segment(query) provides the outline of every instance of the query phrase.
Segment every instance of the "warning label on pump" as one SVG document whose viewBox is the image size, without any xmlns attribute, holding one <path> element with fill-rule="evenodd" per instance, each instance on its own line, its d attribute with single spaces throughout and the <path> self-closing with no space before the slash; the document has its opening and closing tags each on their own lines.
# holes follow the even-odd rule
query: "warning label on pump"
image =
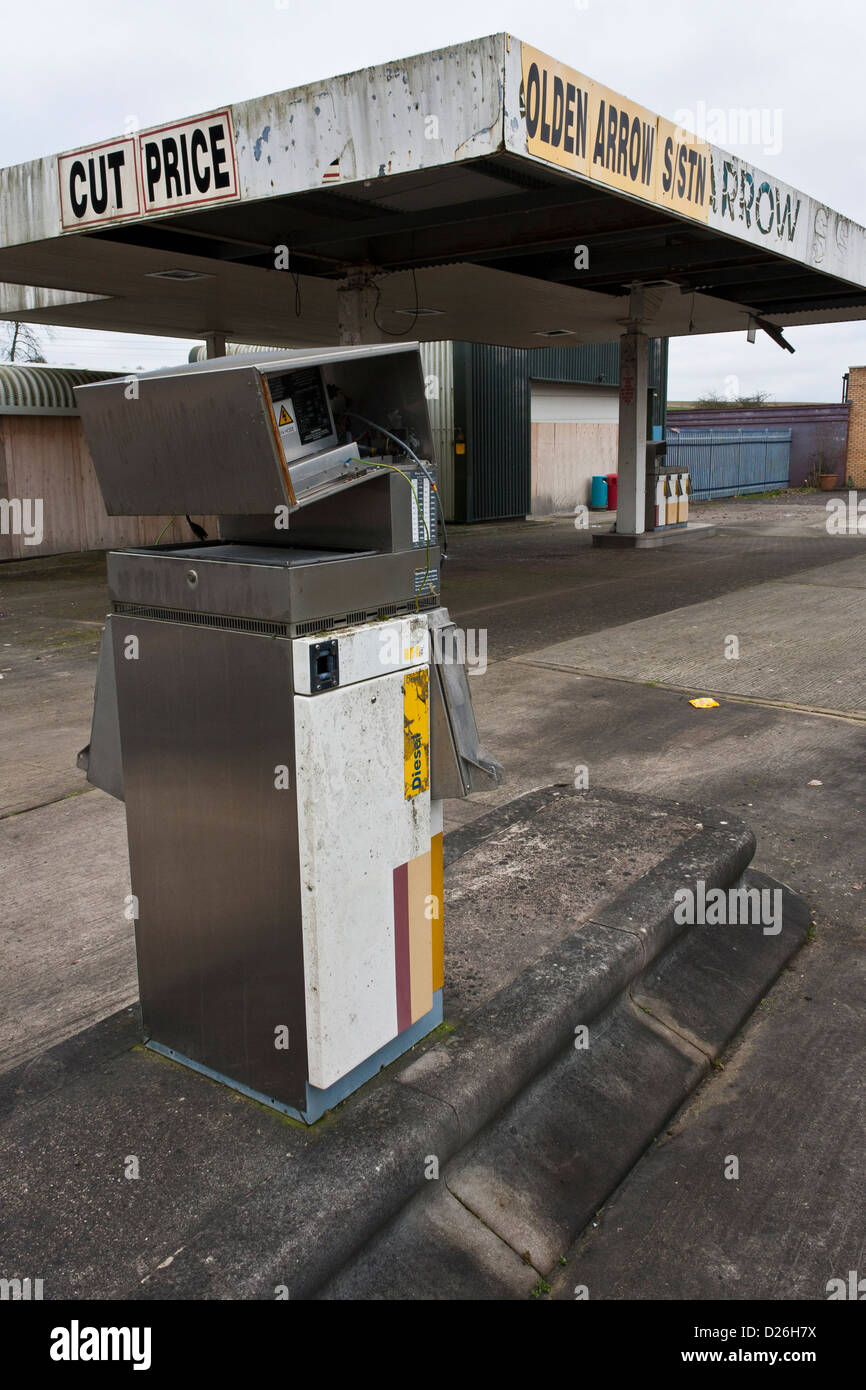
<svg viewBox="0 0 866 1390">
<path fill-rule="evenodd" d="M 284 452 L 288 460 L 295 455 L 301 442 L 297 425 L 295 419 L 294 403 L 290 399 L 285 403 L 281 404 L 277 423 L 280 438 Z"/>
</svg>

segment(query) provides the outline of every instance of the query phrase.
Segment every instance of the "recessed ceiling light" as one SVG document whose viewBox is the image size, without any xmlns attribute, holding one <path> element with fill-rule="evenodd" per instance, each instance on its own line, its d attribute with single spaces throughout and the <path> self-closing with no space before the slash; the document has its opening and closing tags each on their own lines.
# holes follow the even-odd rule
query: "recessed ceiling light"
<svg viewBox="0 0 866 1390">
<path fill-rule="evenodd" d="M 201 280 L 215 277 L 210 274 L 182 268 L 170 268 L 156 272 L 146 273 L 146 278 L 158 278 L 175 281 L 190 281 Z"/>
<path fill-rule="evenodd" d="M 393 313 L 406 315 L 411 317 L 432 316 L 442 316 L 445 311 L 433 308 L 421 307 L 414 307 L 410 308 L 398 307 L 392 310 Z"/>
<path fill-rule="evenodd" d="M 540 336 L 548 338 L 564 336 L 575 336 L 574 331 L 560 328 L 549 330 L 534 330 L 534 336 Z"/>
</svg>

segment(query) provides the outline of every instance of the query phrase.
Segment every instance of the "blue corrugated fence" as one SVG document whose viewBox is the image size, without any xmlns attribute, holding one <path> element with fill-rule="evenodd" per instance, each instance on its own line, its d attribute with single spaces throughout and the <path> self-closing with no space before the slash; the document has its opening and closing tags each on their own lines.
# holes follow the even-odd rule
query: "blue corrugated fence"
<svg viewBox="0 0 866 1390">
<path fill-rule="evenodd" d="M 691 497 L 696 501 L 776 490 L 788 486 L 792 429 L 763 430 L 683 429 L 675 432 L 669 428 L 666 433 L 667 454 L 664 462 L 689 469 Z"/>
</svg>

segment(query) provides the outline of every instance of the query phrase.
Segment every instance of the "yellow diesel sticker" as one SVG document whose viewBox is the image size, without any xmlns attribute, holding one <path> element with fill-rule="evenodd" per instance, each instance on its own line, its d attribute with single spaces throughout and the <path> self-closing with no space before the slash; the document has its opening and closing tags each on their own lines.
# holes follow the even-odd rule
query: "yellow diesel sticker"
<svg viewBox="0 0 866 1390">
<path fill-rule="evenodd" d="M 407 673 L 403 680 L 404 756 L 404 795 L 407 800 L 428 789 L 429 785 L 429 673 L 426 667 L 418 671 Z"/>
</svg>

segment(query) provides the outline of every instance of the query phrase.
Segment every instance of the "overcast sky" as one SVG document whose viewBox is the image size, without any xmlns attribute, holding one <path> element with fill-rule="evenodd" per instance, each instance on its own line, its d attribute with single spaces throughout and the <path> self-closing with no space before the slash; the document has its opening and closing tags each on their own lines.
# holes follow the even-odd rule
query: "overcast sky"
<svg viewBox="0 0 866 1390">
<path fill-rule="evenodd" d="M 610 0 L 494 0 L 370 0 L 362 4 L 340 0 L 86 0 L 43 0 L 39 5 L 8 5 L 3 16 L 3 77 L 0 99 L 0 167 L 116 136 L 131 116 L 142 127 L 504 29 L 654 110 L 682 121 L 686 110 L 708 122 L 746 107 L 761 111 L 763 129 L 746 144 L 728 117 L 725 135 L 706 127 L 707 137 L 862 223 L 866 222 L 864 112 L 866 8 L 862 0 Z M 764 339 L 750 347 L 740 333 L 671 341 L 670 398 L 687 399 L 710 392 L 767 390 L 776 400 L 838 400 L 842 374 L 850 364 L 866 364 L 866 324 L 789 329 L 794 357 Z M 69 364 L 137 369 L 185 359 L 189 342 L 57 329 L 45 347 L 48 360 Z"/>
</svg>

